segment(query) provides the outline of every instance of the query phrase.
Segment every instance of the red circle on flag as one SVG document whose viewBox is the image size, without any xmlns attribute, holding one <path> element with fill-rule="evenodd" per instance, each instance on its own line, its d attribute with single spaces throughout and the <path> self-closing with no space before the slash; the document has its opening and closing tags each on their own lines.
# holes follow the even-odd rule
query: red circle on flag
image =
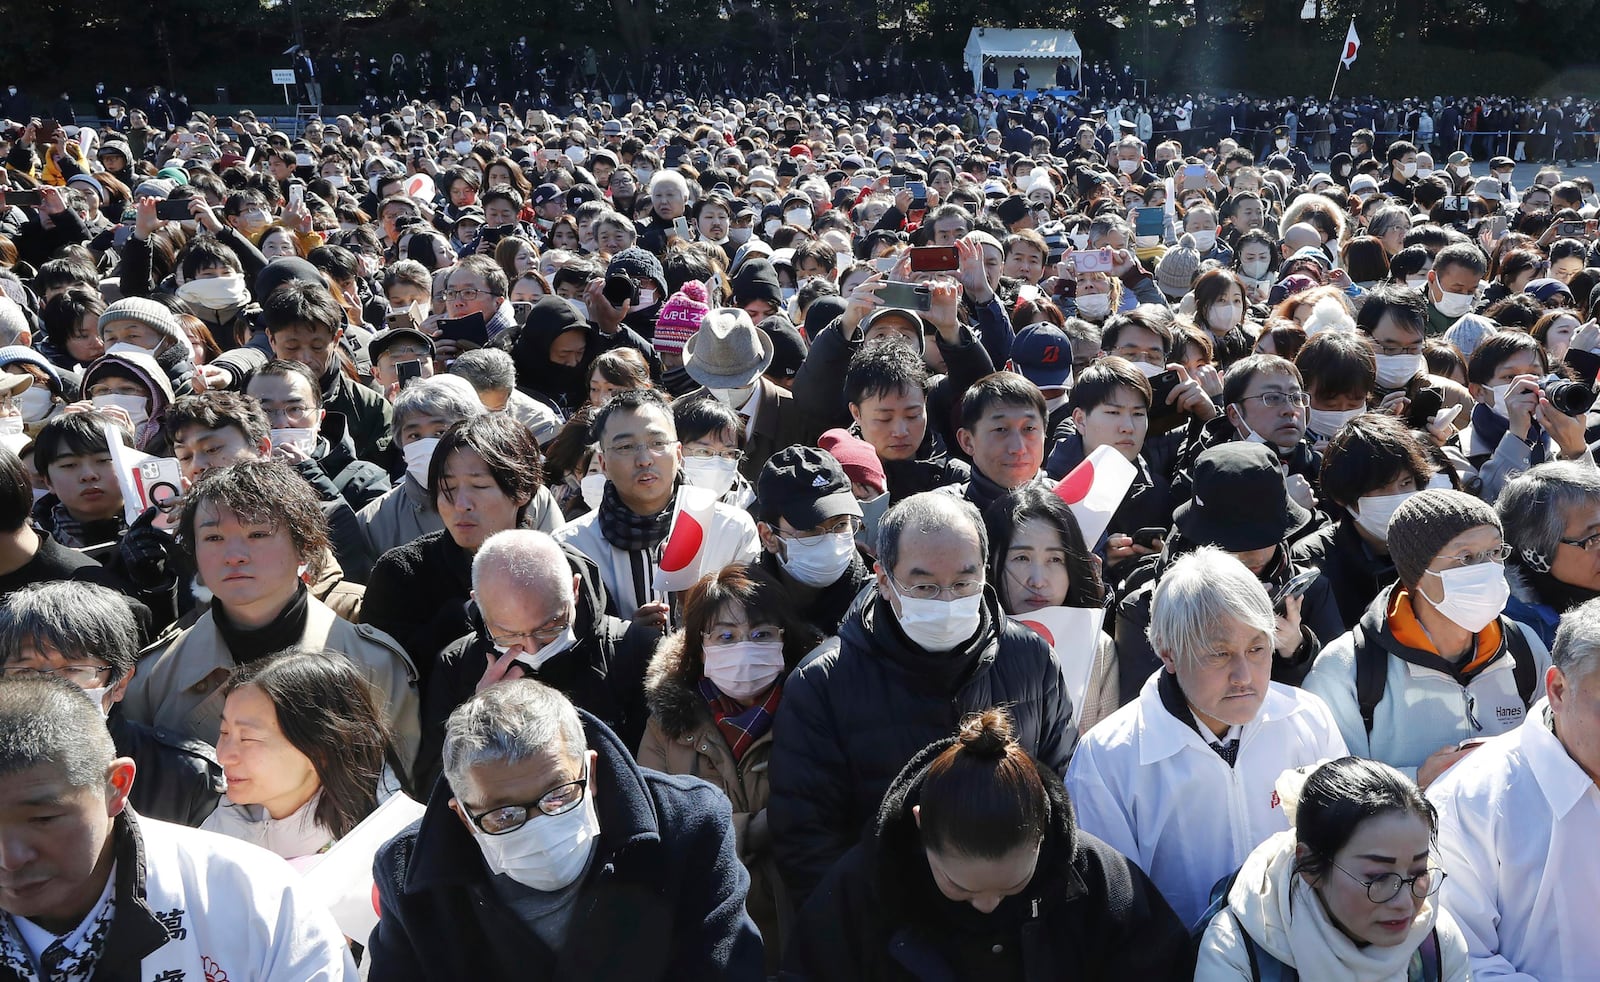
<svg viewBox="0 0 1600 982">
<path fill-rule="evenodd" d="M 1092 461 L 1086 460 L 1067 475 L 1056 489 L 1056 494 L 1069 505 L 1075 505 L 1084 500 L 1093 485 L 1095 477 L 1095 469 Z"/>
<path fill-rule="evenodd" d="M 689 566 L 701 549 L 704 539 L 704 529 L 688 512 L 680 512 L 670 534 L 659 565 L 663 572 L 676 572 Z"/>
<path fill-rule="evenodd" d="M 1346 46 L 1345 57 L 1347 60 L 1355 57 L 1357 48 L 1354 42 L 1347 42 Z"/>
<path fill-rule="evenodd" d="M 1043 623 L 1038 621 L 1026 620 L 1021 620 L 1020 623 L 1029 628 L 1039 635 L 1053 648 L 1056 646 L 1056 642 L 1052 634 Z"/>
</svg>

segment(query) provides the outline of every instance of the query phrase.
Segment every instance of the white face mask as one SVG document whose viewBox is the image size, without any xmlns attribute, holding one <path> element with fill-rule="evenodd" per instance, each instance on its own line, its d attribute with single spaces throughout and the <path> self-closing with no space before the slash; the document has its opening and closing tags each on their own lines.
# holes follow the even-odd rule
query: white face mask
<svg viewBox="0 0 1600 982">
<path fill-rule="evenodd" d="M 1211 251 L 1216 246 L 1217 233 L 1213 230 L 1202 230 L 1189 233 L 1194 239 L 1197 250 L 1203 255 Z"/>
<path fill-rule="evenodd" d="M 1239 425 L 1244 428 L 1243 440 L 1248 443 L 1267 445 L 1268 441 L 1262 436 L 1254 431 L 1245 420 L 1244 412 L 1242 407 L 1235 404 L 1234 407 L 1238 415 Z"/>
<path fill-rule="evenodd" d="M 736 227 L 730 229 L 728 235 L 728 240 L 735 245 L 741 245 L 748 241 L 753 230 L 749 227 Z"/>
<path fill-rule="evenodd" d="M 781 675 L 785 667 L 783 645 L 781 641 L 745 641 L 722 645 L 709 645 L 703 648 L 704 674 L 721 692 L 739 702 L 746 703 L 768 690 Z"/>
<path fill-rule="evenodd" d="M 1353 513 L 1357 525 L 1375 539 L 1386 542 L 1388 529 L 1394 513 L 1402 504 L 1416 493 L 1415 491 L 1388 495 L 1368 495 L 1360 498 Z"/>
<path fill-rule="evenodd" d="M 1242 260 L 1239 269 L 1248 278 L 1259 281 L 1267 275 L 1270 267 L 1270 259 Z"/>
<path fill-rule="evenodd" d="M 781 561 L 782 569 L 798 582 L 814 588 L 820 588 L 836 582 L 849 568 L 855 552 L 855 538 L 853 532 L 820 535 L 808 540 L 784 538 L 785 554 Z"/>
<path fill-rule="evenodd" d="M 324 175 L 324 180 L 329 184 L 330 188 L 337 190 L 346 186 L 346 178 L 341 174 L 334 174 Z"/>
<path fill-rule="evenodd" d="M 929 652 L 940 653 L 950 651 L 973 636 L 980 626 L 983 596 L 981 591 L 971 597 L 948 601 L 916 599 L 903 595 L 891 579 L 890 587 L 899 599 L 901 607 L 898 619 L 901 628 L 910 640 Z"/>
<path fill-rule="evenodd" d="M 0 417 L 0 435 L 19 435 L 23 433 L 24 429 L 24 418 L 20 415 L 14 415 L 12 416 Z"/>
<path fill-rule="evenodd" d="M 1450 568 L 1441 573 L 1425 569 L 1425 574 L 1437 577 L 1442 583 L 1444 594 L 1442 600 L 1436 601 L 1424 591 L 1420 582 L 1417 588 L 1441 614 L 1461 628 L 1475 634 L 1482 630 L 1502 612 L 1510 594 L 1502 563 L 1489 562 L 1463 567 Z"/>
<path fill-rule="evenodd" d="M 782 227 L 783 222 L 776 218 L 766 220 L 763 227 L 765 236 L 769 239 Z"/>
<path fill-rule="evenodd" d="M 577 641 L 570 619 L 576 614 L 569 614 L 569 624 L 560 636 L 531 653 L 525 649 L 513 660 L 535 672 L 552 657 L 572 647 Z M 503 655 L 511 651 L 508 646 L 492 645 L 499 655 Z"/>
<path fill-rule="evenodd" d="M 592 510 L 598 510 L 601 504 L 607 479 L 604 473 L 588 474 L 580 480 L 580 491 L 583 501 Z"/>
<path fill-rule="evenodd" d="M 1120 172 L 1124 174 L 1134 174 L 1139 168 L 1139 164 L 1138 160 L 1119 159 L 1117 165 Z"/>
<path fill-rule="evenodd" d="M 100 712 L 103 718 L 108 715 L 107 709 L 105 705 L 105 698 L 107 693 L 113 688 L 109 686 L 82 690 L 83 694 L 91 700 Z"/>
<path fill-rule="evenodd" d="M 34 385 L 19 395 L 15 400 L 26 423 L 37 423 L 43 421 L 49 414 L 54 404 L 53 396 L 49 388 L 41 385 Z"/>
<path fill-rule="evenodd" d="M 1308 430 L 1313 433 L 1330 438 L 1337 434 L 1350 421 L 1365 412 L 1364 407 L 1346 411 L 1337 411 L 1321 410 L 1308 406 Z"/>
<path fill-rule="evenodd" d="M 1430 280 L 1425 272 L 1421 274 L 1413 275 L 1406 278 L 1406 284 L 1409 288 L 1419 290 L 1426 288 Z"/>
<path fill-rule="evenodd" d="M 639 291 L 639 301 L 636 309 L 643 309 L 653 306 L 656 302 L 657 297 L 656 293 L 653 289 L 641 288 Z"/>
<path fill-rule="evenodd" d="M 555 892 L 570 886 L 582 873 L 597 845 L 600 829 L 591 791 L 586 789 L 583 805 L 561 815 L 535 814 L 519 829 L 500 835 L 488 835 L 474 828 L 473 833 L 490 871 L 506 876 L 531 889 L 547 892 Z"/>
<path fill-rule="evenodd" d="M 1459 178 L 1464 179 L 1470 178 L 1471 173 L 1470 165 L 1459 165 L 1448 168 Z"/>
<path fill-rule="evenodd" d="M 1510 390 L 1516 382 L 1512 382 L 1499 385 L 1486 387 L 1491 394 L 1492 400 L 1491 409 L 1503 418 L 1507 416 L 1506 401 Z"/>
<path fill-rule="evenodd" d="M 1052 414 L 1058 409 L 1066 404 L 1069 400 L 1071 395 L 1070 390 L 1066 390 L 1059 395 L 1046 399 L 1047 413 Z"/>
<path fill-rule="evenodd" d="M 1419 167 L 1415 169 L 1415 176 L 1419 179 L 1426 179 L 1432 176 L 1434 172 L 1434 168 L 1421 168 Z"/>
<path fill-rule="evenodd" d="M 1104 317 L 1110 312 L 1110 294 L 1088 294 L 1077 296 L 1076 301 L 1077 310 L 1090 317 Z"/>
<path fill-rule="evenodd" d="M 318 432 L 316 428 L 274 428 L 270 430 L 271 446 L 275 448 L 286 445 L 291 445 L 309 455 L 315 450 Z"/>
<path fill-rule="evenodd" d="M 703 459 L 684 457 L 683 466 L 684 477 L 691 485 L 711 491 L 719 497 L 724 494 L 732 487 L 737 476 L 737 461 L 718 457 Z"/>
<path fill-rule="evenodd" d="M 154 358 L 159 347 L 159 342 L 156 348 L 148 348 L 129 341 L 119 341 L 105 348 L 104 353 L 108 355 L 129 354 L 139 354 Z"/>
<path fill-rule="evenodd" d="M 754 385 L 735 388 L 710 388 L 710 392 L 725 405 L 737 411 L 741 409 L 747 404 L 754 392 Z"/>
<path fill-rule="evenodd" d="M 421 486 L 427 489 L 430 463 L 435 449 L 439 442 L 438 438 L 429 437 L 417 440 L 404 446 L 403 451 L 407 474 Z"/>
<path fill-rule="evenodd" d="M 799 209 L 792 209 L 784 213 L 784 219 L 785 223 L 798 226 L 804 228 L 810 228 L 812 221 L 812 212 L 808 209 L 801 208 Z"/>
<path fill-rule="evenodd" d="M 1448 317 L 1459 318 L 1470 311 L 1475 299 L 1475 293 L 1460 294 L 1447 291 L 1440 287 L 1441 298 L 1434 303 L 1440 312 Z"/>
<path fill-rule="evenodd" d="M 1415 176 L 1417 171 L 1417 165 L 1413 162 L 1405 162 L 1400 165 L 1400 173 L 1402 177 L 1409 180 Z"/>
<path fill-rule="evenodd" d="M 1239 306 L 1231 303 L 1216 303 L 1207 310 L 1207 322 L 1211 330 L 1215 333 L 1224 333 L 1238 326 L 1242 321 L 1242 312 Z"/>
<path fill-rule="evenodd" d="M 458 155 L 465 156 L 471 152 L 473 145 L 472 141 L 455 141 L 452 146 Z"/>
<path fill-rule="evenodd" d="M 134 429 L 138 430 L 149 418 L 147 407 L 148 400 L 143 396 L 110 394 L 93 396 L 91 402 L 96 408 L 121 407 L 130 418 Z"/>
<path fill-rule="evenodd" d="M 1281 151 L 1286 150 L 1289 144 L 1289 140 L 1280 138 L 1275 141 L 1276 148 Z"/>
<path fill-rule="evenodd" d="M 1397 389 L 1425 370 L 1425 360 L 1421 354 L 1404 354 L 1388 355 L 1379 353 L 1375 356 L 1376 368 L 1376 384 L 1382 389 Z"/>
<path fill-rule="evenodd" d="M 222 310 L 243 305 L 249 300 L 249 293 L 241 274 L 191 280 L 178 287 L 178 295 L 186 301 L 213 310 Z"/>
<path fill-rule="evenodd" d="M 1131 362 L 1133 368 L 1148 379 L 1160 374 L 1165 371 L 1164 366 L 1152 364 L 1144 361 Z"/>
</svg>

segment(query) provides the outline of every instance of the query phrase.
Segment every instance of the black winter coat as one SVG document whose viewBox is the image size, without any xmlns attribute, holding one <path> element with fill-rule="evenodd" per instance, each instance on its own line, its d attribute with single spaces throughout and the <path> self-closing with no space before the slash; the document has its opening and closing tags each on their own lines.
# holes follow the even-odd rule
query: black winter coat
<svg viewBox="0 0 1600 982">
<path fill-rule="evenodd" d="M 115 709 L 106 719 L 118 756 L 133 758 L 137 766 L 137 780 L 128 798 L 139 815 L 196 828 L 215 810 L 226 787 L 223 771 L 210 745 L 164 729 L 129 720 Z"/>
<path fill-rule="evenodd" d="M 786 982 L 808 980 L 894 982 L 943 982 L 979 978 L 1053 982 L 1064 979 L 1188 980 L 1192 971 L 1188 934 L 1183 924 L 1142 870 L 1102 841 L 1078 829 L 1061 779 L 1046 767 L 1039 768 L 1050 804 L 1050 820 L 1033 877 L 1025 888 L 985 916 L 963 902 L 945 900 L 933 880 L 913 815 L 928 764 L 952 742 L 946 739 L 927 748 L 905 768 L 886 795 L 873 837 L 855 847 L 835 866 L 800 913 L 780 978 Z"/>
<path fill-rule="evenodd" d="M 763 946 L 756 928 L 743 908 L 750 878 L 736 854 L 729 799 L 701 779 L 640 770 L 616 735 L 581 709 L 587 744 L 598 756 L 590 778 L 601 832 L 568 929 L 569 944 L 554 952 L 497 898 L 479 846 L 448 806 L 451 794 L 446 782 L 438 782 L 423 817 L 378 850 L 373 871 L 382 918 L 369 938 L 370 978 L 387 982 L 453 982 L 494 979 L 640 982 L 714 979 L 755 982 L 764 978 Z"/>
<path fill-rule="evenodd" d="M 1059 665 L 1041 637 L 1004 616 L 993 589 L 986 589 L 982 626 L 974 639 L 946 654 L 930 654 L 907 639 L 889 605 L 876 596 L 853 610 L 840 629 L 840 647 L 802 663 L 789 677 L 774 730 L 768 814 L 781 875 L 797 899 L 809 893 L 832 865 L 867 833 L 884 793 L 906 762 L 930 743 L 953 733 L 963 716 L 1000 704 L 1010 708 L 1019 742 L 1047 766 L 1064 773 L 1078 735 L 1071 722 L 1073 711 Z M 971 663 L 951 685 L 938 682 L 939 670 L 963 658 Z"/>
<path fill-rule="evenodd" d="M 793 615 L 813 626 L 822 637 L 835 636 L 861 593 L 874 579 L 869 567 L 859 554 L 853 557 L 850 568 L 835 582 L 817 590 L 794 581 L 785 574 L 776 556 L 763 550 L 757 562 L 759 566 L 787 588 L 788 596 L 794 602 Z"/>
<path fill-rule="evenodd" d="M 1361 537 L 1352 520 L 1347 518 L 1321 528 L 1292 544 L 1292 558 L 1297 566 L 1314 566 L 1320 569 L 1331 588 L 1341 621 L 1346 629 L 1354 627 L 1373 600 L 1398 578 L 1395 566 L 1388 556 L 1377 555 Z"/>
</svg>

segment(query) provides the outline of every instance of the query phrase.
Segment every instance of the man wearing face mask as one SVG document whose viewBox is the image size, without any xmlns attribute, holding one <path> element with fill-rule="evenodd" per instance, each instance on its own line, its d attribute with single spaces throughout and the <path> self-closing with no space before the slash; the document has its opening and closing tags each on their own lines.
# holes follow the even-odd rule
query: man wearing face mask
<svg viewBox="0 0 1600 982">
<path fill-rule="evenodd" d="M 855 537 L 862 524 L 862 511 L 843 467 L 829 452 L 812 447 L 792 446 L 773 454 L 760 474 L 754 511 L 763 549 L 759 564 L 789 590 L 795 616 L 812 624 L 824 637 L 836 635 L 852 603 L 872 576 L 856 549 Z"/>
<path fill-rule="evenodd" d="M 758 979 L 763 976 L 763 943 L 744 906 L 750 879 L 738 857 L 728 798 L 702 781 L 640 769 L 617 734 L 554 688 L 528 678 L 492 685 L 450 714 L 443 744 L 444 779 L 420 822 L 381 848 L 374 863 L 378 902 L 385 914 L 369 941 L 374 978 L 428 980 L 528 977 L 631 980 Z M 613 938 L 618 923 L 631 926 L 628 939 Z"/>
<path fill-rule="evenodd" d="M 1410 206 L 1417 181 L 1417 148 L 1409 142 L 1401 140 L 1390 144 L 1386 156 L 1385 179 L 1379 187 L 1379 192 Z"/>
<path fill-rule="evenodd" d="M 894 777 L 913 755 L 938 738 L 950 720 L 992 705 L 1008 705 L 1024 748 L 1048 768 L 1063 772 L 1077 736 L 1061 670 L 1042 638 L 1007 618 L 985 578 L 989 542 L 980 515 L 970 503 L 944 492 L 916 494 L 893 506 L 879 523 L 875 590 L 849 612 L 840 630 L 840 646 L 800 666 L 790 675 L 774 734 L 768 812 L 780 871 L 787 886 L 802 899 L 839 857 L 856 843 Z"/>
<path fill-rule="evenodd" d="M 638 746 L 648 715 L 644 692 L 644 671 L 654 651 L 656 636 L 651 631 L 629 631 L 630 624 L 606 613 L 606 591 L 593 561 L 541 531 L 517 528 L 490 536 L 471 559 L 472 594 L 465 608 L 470 631 L 439 651 L 428 679 L 421 710 L 423 734 L 417 767 L 418 787 L 432 788 L 439 774 L 447 719 L 453 710 L 493 684 L 519 678 L 537 678 L 607 724 L 627 745 Z"/>
<path fill-rule="evenodd" d="M 92 582 L 42 582 L 9 594 L 0 610 L 0 678 L 52 675 L 80 686 L 106 719 L 118 756 L 133 758 L 139 777 L 129 798 L 139 815 L 196 828 L 215 808 L 226 787 L 221 767 L 210 744 L 126 718 L 117 708 L 136 669 L 142 632 L 127 596 Z"/>
<path fill-rule="evenodd" d="M 1533 630 L 1502 615 L 1509 593 L 1503 564 L 1512 549 L 1503 540 L 1498 516 L 1489 504 L 1455 490 L 1423 490 L 1408 499 L 1392 514 L 1387 539 L 1399 581 L 1376 598 L 1350 633 L 1328 644 L 1303 686 L 1326 701 L 1352 754 L 1386 762 L 1408 773 L 1424 788 L 1469 752 L 1478 741 L 1512 731 L 1526 720 L 1528 706 L 1544 693 L 1538 683 L 1550 665 L 1548 651 Z"/>
<path fill-rule="evenodd" d="M 1472 311 L 1477 301 L 1477 292 L 1487 271 L 1487 263 L 1479 247 L 1470 243 L 1456 243 L 1440 250 L 1435 258 L 1425 293 L 1429 304 L 1427 334 L 1432 337 L 1441 334 L 1463 316 Z"/>
<path fill-rule="evenodd" d="M 776 450 L 804 441 L 803 420 L 789 391 L 769 380 L 764 373 L 775 357 L 772 339 L 754 325 L 743 309 L 723 308 L 709 312 L 697 333 L 689 338 L 683 350 L 684 367 L 690 378 L 704 387 L 681 398 L 692 398 L 707 392 L 740 415 L 744 451 L 739 470 L 746 480 L 754 481 L 769 458 Z"/>
</svg>

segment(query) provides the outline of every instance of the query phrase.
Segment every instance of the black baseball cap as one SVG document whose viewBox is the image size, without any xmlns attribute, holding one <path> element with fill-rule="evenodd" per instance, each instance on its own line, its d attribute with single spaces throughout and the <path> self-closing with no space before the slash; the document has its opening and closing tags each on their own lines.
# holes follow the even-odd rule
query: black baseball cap
<svg viewBox="0 0 1600 982">
<path fill-rule="evenodd" d="M 811 530 L 840 515 L 861 517 L 862 512 L 851 489 L 851 484 L 842 467 L 832 455 L 816 447 L 794 445 L 781 450 L 770 457 L 758 476 L 756 510 L 759 519 L 773 525 L 780 517 L 797 530 Z"/>
<path fill-rule="evenodd" d="M 372 337 L 368 346 L 368 357 L 374 364 L 391 347 L 400 341 L 420 343 L 426 350 L 431 359 L 435 350 L 433 339 L 420 330 L 412 327 L 398 327 L 379 332 Z"/>
</svg>

